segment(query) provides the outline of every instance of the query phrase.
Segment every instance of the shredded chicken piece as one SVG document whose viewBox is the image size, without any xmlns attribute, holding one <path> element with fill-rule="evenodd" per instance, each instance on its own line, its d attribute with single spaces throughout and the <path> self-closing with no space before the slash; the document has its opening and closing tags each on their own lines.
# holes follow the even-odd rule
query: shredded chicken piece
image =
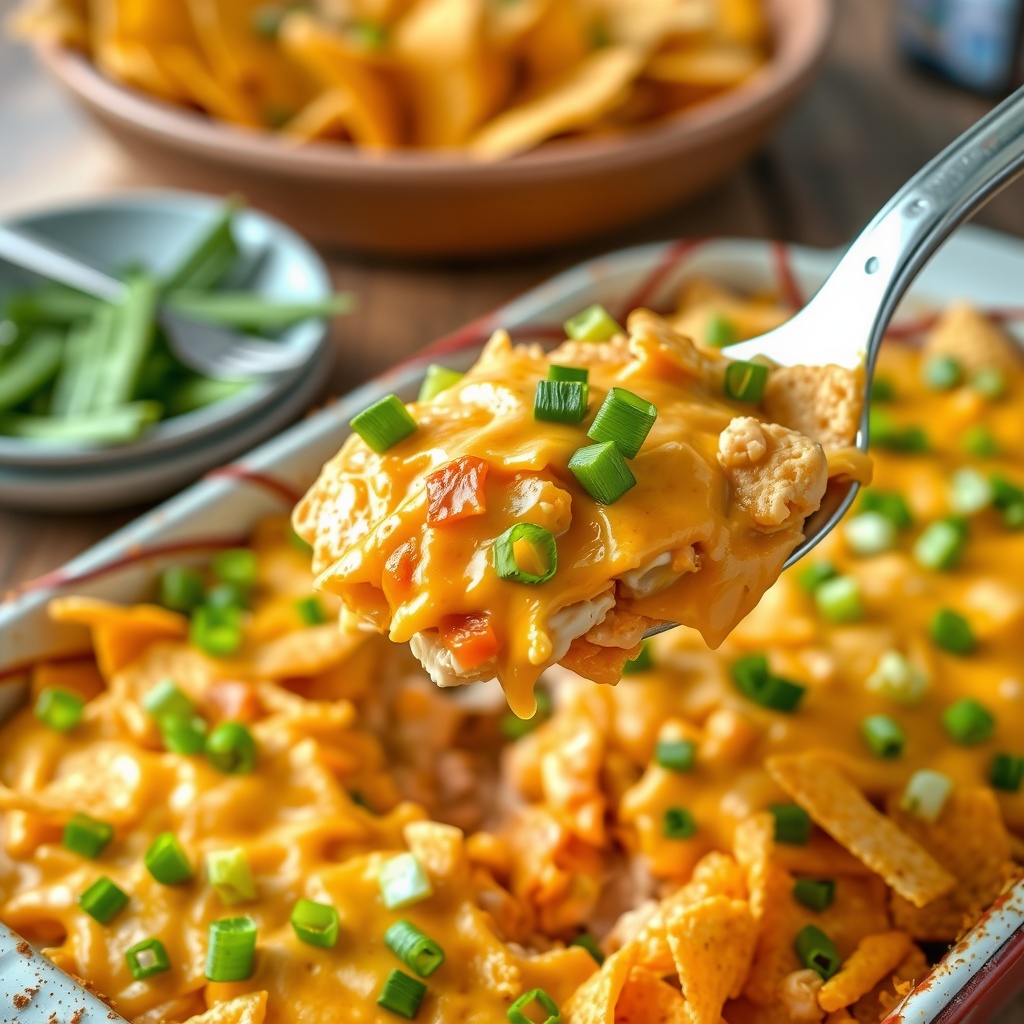
<svg viewBox="0 0 1024 1024">
<path fill-rule="evenodd" d="M 923 351 L 925 359 L 937 356 L 949 356 L 955 358 L 967 372 L 973 372 L 983 369 L 1019 370 L 1021 365 L 1020 349 L 1011 338 L 994 323 L 973 307 L 960 303 L 949 307 L 926 338 Z"/>
<path fill-rule="evenodd" d="M 776 367 L 770 374 L 762 403 L 767 418 L 801 433 L 827 448 L 839 448 L 854 443 L 861 416 L 863 399 L 859 374 L 839 366 L 830 364 L 823 366 Z"/>
<path fill-rule="evenodd" d="M 494 677 L 496 668 L 494 658 L 471 670 L 464 669 L 458 662 L 452 652 L 445 647 L 437 633 L 429 632 L 420 632 L 413 635 L 410 640 L 410 649 L 436 685 L 443 687 L 458 686 L 468 683 L 488 680 Z"/>
</svg>

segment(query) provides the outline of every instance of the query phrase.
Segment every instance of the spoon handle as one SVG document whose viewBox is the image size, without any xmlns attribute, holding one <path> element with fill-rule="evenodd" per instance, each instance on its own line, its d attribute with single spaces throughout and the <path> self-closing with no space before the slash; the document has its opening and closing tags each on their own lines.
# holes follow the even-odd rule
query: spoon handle
<svg viewBox="0 0 1024 1024">
<path fill-rule="evenodd" d="M 31 271 L 51 281 L 55 281 L 105 301 L 116 301 L 122 297 L 124 287 L 122 283 L 86 264 L 70 254 L 24 230 L 0 226 L 0 259 L 20 268 Z"/>
</svg>

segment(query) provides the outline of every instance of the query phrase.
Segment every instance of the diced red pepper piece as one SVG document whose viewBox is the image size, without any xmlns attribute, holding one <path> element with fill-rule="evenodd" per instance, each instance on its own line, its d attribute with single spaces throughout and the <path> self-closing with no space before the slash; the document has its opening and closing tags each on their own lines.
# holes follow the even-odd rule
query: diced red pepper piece
<svg viewBox="0 0 1024 1024">
<path fill-rule="evenodd" d="M 484 488 L 489 466 L 487 461 L 474 456 L 463 456 L 428 476 L 426 482 L 428 501 L 427 522 L 431 525 L 453 522 L 487 511 Z"/>
<path fill-rule="evenodd" d="M 251 683 L 240 681 L 224 681 L 215 682 L 206 692 L 203 701 L 213 712 L 218 721 L 234 720 L 250 723 L 262 716 L 263 709 L 254 687 Z"/>
<path fill-rule="evenodd" d="M 412 590 L 413 576 L 418 565 L 420 556 L 418 539 L 410 539 L 397 547 L 385 562 L 385 570 L 391 582 L 391 586 L 385 585 L 385 590 L 390 600 L 402 602 L 407 600 Z"/>
<path fill-rule="evenodd" d="M 490 617 L 486 612 L 461 615 L 451 615 L 443 617 L 439 625 L 440 636 L 443 644 L 457 660 L 460 666 L 467 670 L 473 669 L 493 658 L 499 650 L 499 641 L 491 625 Z"/>
</svg>

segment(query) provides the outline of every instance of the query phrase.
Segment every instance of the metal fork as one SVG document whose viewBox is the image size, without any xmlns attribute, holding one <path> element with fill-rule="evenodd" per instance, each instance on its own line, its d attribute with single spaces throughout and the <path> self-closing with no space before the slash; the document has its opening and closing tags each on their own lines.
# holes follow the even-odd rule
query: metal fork
<svg viewBox="0 0 1024 1024">
<path fill-rule="evenodd" d="M 282 345 L 188 318 L 161 306 L 156 313 L 171 351 L 188 367 L 207 376 L 223 379 L 242 379 L 294 370 L 307 360 L 308 353 L 294 351 Z M 127 288 L 122 282 L 96 269 L 64 250 L 22 229 L 0 226 L 0 259 L 103 301 L 117 303 L 124 297 Z"/>
</svg>

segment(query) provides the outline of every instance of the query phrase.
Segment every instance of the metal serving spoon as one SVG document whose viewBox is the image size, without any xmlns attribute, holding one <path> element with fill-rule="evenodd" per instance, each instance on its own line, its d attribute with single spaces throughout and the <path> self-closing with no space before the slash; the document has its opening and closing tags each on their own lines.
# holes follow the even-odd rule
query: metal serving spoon
<svg viewBox="0 0 1024 1024">
<path fill-rule="evenodd" d="M 834 363 L 851 369 L 865 366 L 864 412 L 855 444 L 862 450 L 868 451 L 868 395 L 878 351 L 895 308 L 916 275 L 954 229 L 1024 170 L 1024 87 L 1015 92 L 954 141 L 898 190 L 859 234 L 811 301 L 786 323 L 762 336 L 728 347 L 728 357 L 745 361 L 762 355 L 781 365 Z M 805 523 L 805 538 L 784 564 L 788 568 L 815 547 L 850 508 L 860 485 L 850 484 L 845 490 L 831 488 L 821 508 Z M 674 627 L 674 623 L 666 623 L 647 631 L 649 636 Z"/>
</svg>

